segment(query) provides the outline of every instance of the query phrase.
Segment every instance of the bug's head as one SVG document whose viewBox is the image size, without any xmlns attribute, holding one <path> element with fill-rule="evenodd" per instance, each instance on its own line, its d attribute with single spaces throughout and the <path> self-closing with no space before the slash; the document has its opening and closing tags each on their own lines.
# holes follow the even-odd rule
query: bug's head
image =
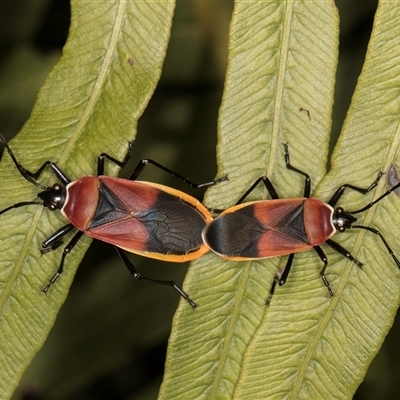
<svg viewBox="0 0 400 400">
<path fill-rule="evenodd" d="M 339 232 L 343 232 L 347 229 L 351 228 L 353 223 L 357 221 L 357 218 L 350 214 L 350 213 L 345 211 L 342 207 L 337 207 L 334 211 L 332 221 L 335 227 Z"/>
<path fill-rule="evenodd" d="M 57 210 L 62 208 L 65 202 L 66 194 L 66 190 L 61 184 L 57 183 L 52 186 L 47 188 L 43 191 L 38 194 L 38 196 L 42 201 L 42 205 L 53 211 Z"/>
</svg>

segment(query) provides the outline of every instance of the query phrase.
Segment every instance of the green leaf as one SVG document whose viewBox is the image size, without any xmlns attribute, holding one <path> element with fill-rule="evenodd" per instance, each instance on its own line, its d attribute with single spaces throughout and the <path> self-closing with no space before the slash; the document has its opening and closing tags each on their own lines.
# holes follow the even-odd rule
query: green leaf
<svg viewBox="0 0 400 400">
<path fill-rule="evenodd" d="M 291 273 L 285 286 L 277 287 L 269 308 L 265 304 L 276 270 L 286 265 L 287 257 L 254 262 L 225 261 L 210 253 L 192 265 L 186 278 L 185 289 L 200 306 L 193 311 L 183 302 L 175 316 L 167 358 L 166 371 L 160 395 L 161 399 L 179 398 L 214 399 L 351 398 L 390 327 L 399 303 L 399 271 L 380 239 L 371 233 L 354 229 L 334 238 L 364 264 L 362 270 L 326 246 L 322 246 L 329 259 L 326 275 L 336 295 L 331 299 L 319 275 L 323 263 L 312 250 L 295 256 Z M 289 141 L 292 164 L 311 175 L 315 196 L 327 201 L 341 184 L 348 183 L 367 188 L 375 179 L 379 171 L 387 171 L 398 157 L 399 129 L 400 47 L 398 43 L 400 6 L 392 2 L 380 2 L 365 63 L 343 130 L 332 157 L 330 173 L 325 176 L 338 48 L 338 16 L 333 1 L 305 2 L 295 1 L 253 2 L 237 1 L 231 26 L 229 64 L 219 122 L 218 175 L 228 173 L 229 181 L 209 190 L 207 200 L 208 207 L 221 208 L 231 206 L 259 176 L 266 175 L 271 179 L 280 197 L 301 197 L 303 192 L 304 178 L 285 167 L 282 144 Z M 396 195 L 392 195 L 359 217 L 359 223 L 380 230 L 394 250 L 400 249 L 400 240 L 396 238 L 400 220 Z M 340 202 L 349 211 L 359 209 L 388 189 L 383 177 L 377 188 L 365 196 L 348 189 Z M 251 199 L 266 198 L 265 189 L 260 186 Z"/>
<path fill-rule="evenodd" d="M 127 142 L 135 137 L 137 120 L 143 111 L 158 81 L 167 45 L 174 6 L 174 1 L 152 2 L 120 1 L 92 2 L 73 1 L 72 6 L 72 19 L 69 38 L 60 61 L 53 70 L 41 90 L 32 114 L 22 131 L 10 144 L 16 156 L 25 168 L 34 171 L 46 160 L 54 161 L 72 179 L 96 172 L 96 157 L 105 151 L 117 159 L 123 159 L 127 149 Z M 2 333 L 0 356 L 0 397 L 5 399 L 10 397 L 22 373 L 43 343 L 67 294 L 76 269 L 90 242 L 86 237 L 74 249 L 73 256 L 67 257 L 68 267 L 46 297 L 41 291 L 57 268 L 61 258 L 61 249 L 41 256 L 40 252 L 41 242 L 66 223 L 59 213 L 51 213 L 41 207 L 30 206 L 11 211 L 1 216 L 2 229 L 0 235 L 2 254 L 0 265 L 0 329 Z M 35 200 L 38 189 L 22 179 L 8 155 L 4 154 L 1 164 L 0 179 L 3 189 L 0 194 L 0 210 L 18 201 Z M 47 171 L 39 180 L 45 186 L 55 182 L 54 176 Z M 117 168 L 111 165 L 107 172 L 117 174 Z"/>
</svg>

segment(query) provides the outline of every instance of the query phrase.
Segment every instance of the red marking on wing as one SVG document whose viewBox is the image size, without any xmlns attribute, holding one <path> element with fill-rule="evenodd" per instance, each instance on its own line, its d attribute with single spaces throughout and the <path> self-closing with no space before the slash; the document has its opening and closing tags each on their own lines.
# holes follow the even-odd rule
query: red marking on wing
<svg viewBox="0 0 400 400">
<path fill-rule="evenodd" d="M 307 241 L 304 228 L 297 231 L 292 228 L 288 232 L 288 222 L 294 214 L 295 210 L 301 208 L 306 199 L 304 198 L 297 198 L 293 199 L 284 199 L 260 201 L 254 204 L 254 215 L 263 225 L 265 232 L 261 236 L 258 243 L 258 249 L 260 258 L 268 258 L 290 254 L 308 250 L 312 247 Z M 297 219 L 303 219 L 303 212 L 299 212 Z"/>
</svg>

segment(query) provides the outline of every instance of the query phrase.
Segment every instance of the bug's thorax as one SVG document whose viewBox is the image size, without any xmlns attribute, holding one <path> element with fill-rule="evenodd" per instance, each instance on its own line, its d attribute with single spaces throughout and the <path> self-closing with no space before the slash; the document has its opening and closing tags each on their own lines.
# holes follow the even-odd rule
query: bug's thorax
<svg viewBox="0 0 400 400">
<path fill-rule="evenodd" d="M 66 195 L 64 204 L 61 210 L 61 212 L 77 229 L 85 231 L 89 226 L 97 207 L 99 196 L 99 181 L 98 177 L 92 176 L 86 176 L 69 183 L 66 187 Z"/>
<path fill-rule="evenodd" d="M 357 220 L 358 219 L 348 212 L 346 212 L 342 207 L 338 207 L 334 209 L 334 212 L 332 217 L 332 221 L 335 227 L 339 232 L 343 232 L 347 229 L 351 228 L 353 223 L 357 221 Z"/>
<path fill-rule="evenodd" d="M 336 230 L 333 220 L 334 209 L 328 204 L 318 199 L 310 197 L 304 201 L 304 220 L 305 232 L 307 233 L 308 243 L 313 246 L 320 245 L 335 234 Z"/>
</svg>

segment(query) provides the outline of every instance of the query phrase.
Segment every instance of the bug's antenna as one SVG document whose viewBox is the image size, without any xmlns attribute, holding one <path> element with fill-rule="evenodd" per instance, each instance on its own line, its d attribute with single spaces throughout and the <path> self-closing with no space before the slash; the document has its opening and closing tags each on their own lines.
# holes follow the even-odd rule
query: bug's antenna
<svg viewBox="0 0 400 400">
<path fill-rule="evenodd" d="M 43 202 L 37 201 L 25 201 L 27 202 L 23 202 L 17 203 L 2 210 L 0 210 L 0 215 L 14 208 L 17 208 L 28 205 L 39 205 L 43 206 Z"/>
<path fill-rule="evenodd" d="M 387 196 L 392 192 L 399 188 L 400 187 L 400 183 L 398 183 L 391 188 L 377 199 L 374 201 L 368 204 L 362 208 L 358 210 L 349 212 L 350 214 L 354 214 L 363 212 L 367 210 Z"/>
<path fill-rule="evenodd" d="M 18 162 L 11 149 L 8 145 L 6 140 L 2 134 L 0 132 L 0 142 L 2 143 L 9 154 L 15 165 L 22 176 L 28 181 L 43 190 L 47 189 L 48 188 L 44 186 L 35 181 L 32 177 L 30 172 L 28 171 Z"/>
</svg>

